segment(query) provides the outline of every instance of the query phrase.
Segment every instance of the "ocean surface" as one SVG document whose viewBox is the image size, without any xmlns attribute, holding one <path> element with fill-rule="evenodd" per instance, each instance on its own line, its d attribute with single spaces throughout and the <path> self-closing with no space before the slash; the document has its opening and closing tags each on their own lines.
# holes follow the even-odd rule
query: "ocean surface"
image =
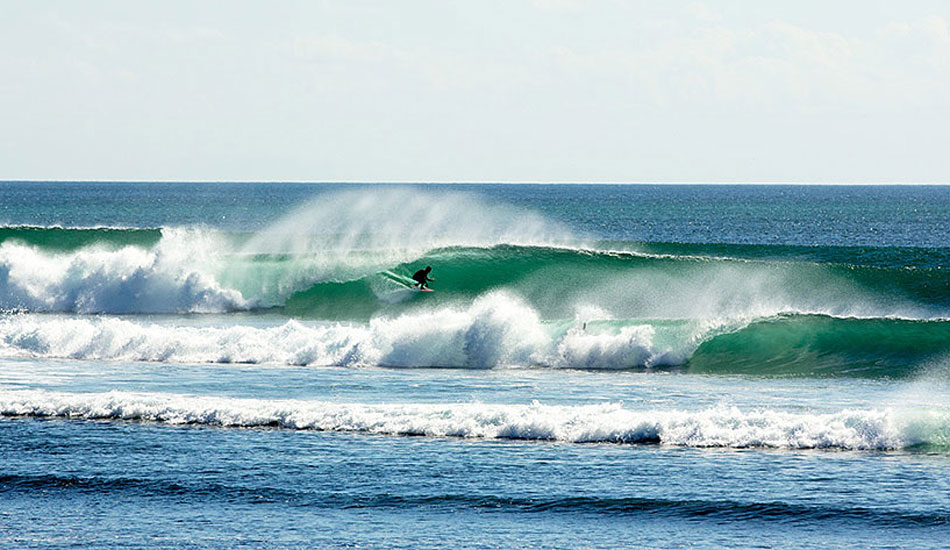
<svg viewBox="0 0 950 550">
<path fill-rule="evenodd" d="M 397 185 L 0 182 L 0 548 L 80 548 L 947 548 L 950 543 L 950 186 Z M 409 275 L 431 264 L 433 294 L 411 290 Z"/>
</svg>

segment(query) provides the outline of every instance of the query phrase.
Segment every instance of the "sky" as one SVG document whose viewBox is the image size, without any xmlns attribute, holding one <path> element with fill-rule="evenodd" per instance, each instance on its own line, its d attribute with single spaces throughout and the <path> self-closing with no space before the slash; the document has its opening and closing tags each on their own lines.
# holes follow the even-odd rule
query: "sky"
<svg viewBox="0 0 950 550">
<path fill-rule="evenodd" d="M 496 1 L 108 1 L 0 1 L 0 180 L 352 181 L 421 182 L 950 182 L 950 3 L 944 0 L 755 2 L 749 1 L 518 0 Z"/>
</svg>

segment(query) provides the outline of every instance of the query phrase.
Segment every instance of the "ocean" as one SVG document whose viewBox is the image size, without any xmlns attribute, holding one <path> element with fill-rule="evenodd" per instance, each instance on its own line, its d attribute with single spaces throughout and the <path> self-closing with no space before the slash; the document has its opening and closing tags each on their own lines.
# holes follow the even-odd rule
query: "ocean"
<svg viewBox="0 0 950 550">
<path fill-rule="evenodd" d="M 602 185 L 0 182 L 0 548 L 703 548 L 947 548 L 950 543 L 950 186 Z M 431 265 L 432 294 L 411 289 L 409 275 Z"/>
</svg>

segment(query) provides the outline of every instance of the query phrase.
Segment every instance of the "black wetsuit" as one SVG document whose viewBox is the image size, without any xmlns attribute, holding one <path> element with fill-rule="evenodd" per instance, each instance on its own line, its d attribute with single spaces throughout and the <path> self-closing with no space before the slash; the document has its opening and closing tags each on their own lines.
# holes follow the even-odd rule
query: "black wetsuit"
<svg viewBox="0 0 950 550">
<path fill-rule="evenodd" d="M 429 272 L 424 269 L 420 269 L 412 275 L 412 279 L 414 280 L 419 284 L 420 288 L 424 288 L 429 280 L 427 276 Z"/>
</svg>

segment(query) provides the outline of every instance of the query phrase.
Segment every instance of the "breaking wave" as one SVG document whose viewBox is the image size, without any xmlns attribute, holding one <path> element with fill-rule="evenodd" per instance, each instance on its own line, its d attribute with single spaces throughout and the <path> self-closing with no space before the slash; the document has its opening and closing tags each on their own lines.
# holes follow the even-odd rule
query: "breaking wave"
<svg viewBox="0 0 950 550">
<path fill-rule="evenodd" d="M 220 255 L 220 244 L 214 236 L 196 229 L 170 229 L 162 231 L 162 238 L 152 247 L 126 245 L 116 248 L 100 242 L 72 251 L 51 250 L 14 239 L 0 242 L 0 310 L 20 310 L 45 312 L 116 313 L 195 312 L 232 311 L 252 307 L 254 303 L 248 300 L 237 290 L 224 287 L 217 281 L 213 268 Z"/>
<path fill-rule="evenodd" d="M 263 400 L 148 393 L 113 392 L 85 394 L 30 390 L 0 390 L 0 415 L 98 420 L 118 420 L 233 427 L 270 427 L 287 429 L 417 436 L 503 439 L 588 443 L 657 444 L 675 446 L 702 447 L 873 450 L 890 450 L 914 447 L 945 447 L 950 445 L 950 410 L 901 411 L 892 409 L 848 410 L 825 414 L 784 412 L 771 410 L 742 410 L 732 407 L 692 411 L 670 410 L 631 410 L 618 403 L 577 406 L 480 404 L 388 404 L 340 403 L 293 400 Z"/>
<path fill-rule="evenodd" d="M 586 369 L 681 370 L 698 373 L 729 373 L 781 376 L 909 377 L 931 364 L 950 358 L 950 322 L 943 320 L 866 319 L 794 314 L 744 320 L 696 321 L 599 320 L 581 317 L 566 321 L 545 321 L 528 304 L 509 293 L 497 292 L 483 295 L 466 308 L 445 307 L 374 319 L 366 323 L 288 321 L 251 326 L 240 324 L 186 326 L 174 321 L 152 322 L 114 317 L 82 317 L 27 314 L 0 316 L 0 355 L 8 356 L 187 363 L 263 363 L 285 365 L 486 368 L 517 367 Z"/>
<path fill-rule="evenodd" d="M 0 310 L 91 313 L 164 313 L 219 312 L 276 308 L 292 316 L 328 319 L 367 319 L 375 314 L 399 312 L 418 306 L 419 299 L 403 283 L 419 265 L 434 265 L 437 293 L 424 297 L 426 305 L 468 301 L 500 287 L 517 292 L 547 318 L 571 317 L 578 305 L 594 305 L 620 318 L 645 317 L 690 318 L 729 315 L 765 315 L 791 311 L 836 315 L 921 318 L 946 317 L 950 311 L 950 273 L 938 268 L 881 267 L 693 256 L 677 256 L 559 246 L 522 245 L 456 246 L 418 250 L 365 250 L 264 253 L 245 252 L 244 236 L 227 235 L 195 228 L 165 229 L 154 246 L 94 244 L 70 251 L 53 250 L 14 240 L 0 241 Z"/>
</svg>

